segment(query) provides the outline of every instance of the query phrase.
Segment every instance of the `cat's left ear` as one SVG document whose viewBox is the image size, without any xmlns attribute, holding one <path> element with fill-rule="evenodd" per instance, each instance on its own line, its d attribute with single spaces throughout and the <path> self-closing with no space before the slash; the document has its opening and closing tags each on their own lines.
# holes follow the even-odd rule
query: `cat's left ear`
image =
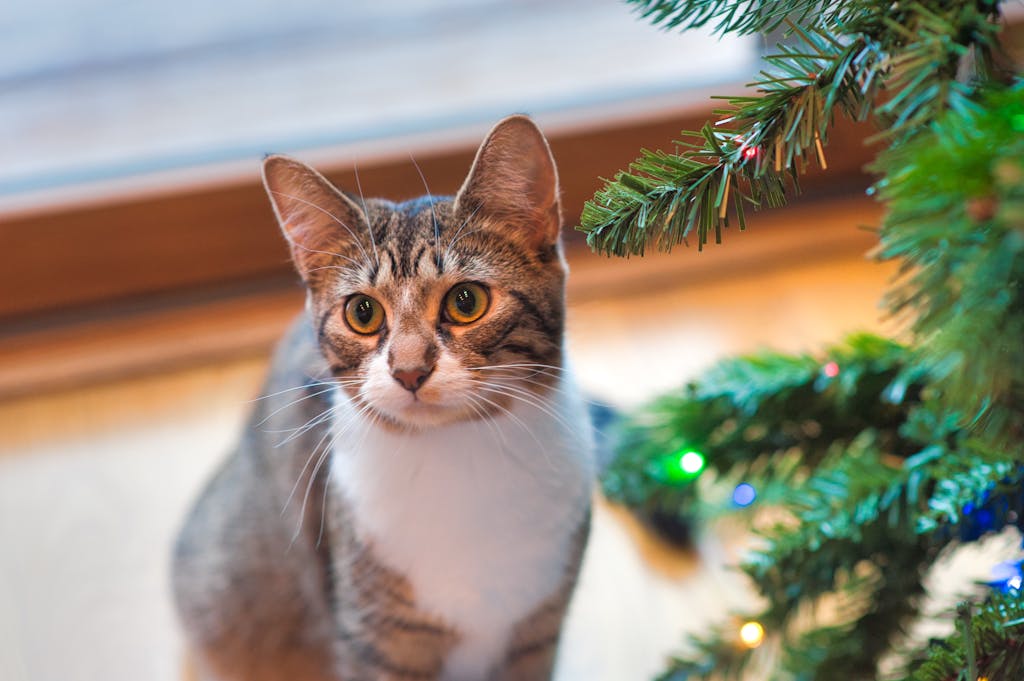
<svg viewBox="0 0 1024 681">
<path fill-rule="evenodd" d="M 370 235 L 367 220 L 364 211 L 314 169 L 296 160 L 281 155 L 272 155 L 265 159 L 263 165 L 264 185 L 278 221 L 291 249 L 294 262 L 299 273 L 307 283 L 316 278 L 316 273 L 328 265 L 346 249 L 354 247 L 365 253 L 370 244 L 363 244 L 364 235 Z"/>
<path fill-rule="evenodd" d="M 539 250 L 549 248 L 557 243 L 561 226 L 561 213 L 557 172 L 551 151 L 542 133 L 527 116 L 515 115 L 502 120 L 494 127 L 480 147 L 468 176 L 455 199 L 456 215 L 465 220 L 473 218 L 489 220 L 499 229 Z"/>
</svg>

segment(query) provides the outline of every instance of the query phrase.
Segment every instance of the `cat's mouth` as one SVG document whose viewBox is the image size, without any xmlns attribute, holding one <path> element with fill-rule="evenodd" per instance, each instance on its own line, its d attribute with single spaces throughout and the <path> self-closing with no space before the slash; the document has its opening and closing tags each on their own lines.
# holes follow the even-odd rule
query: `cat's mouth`
<svg viewBox="0 0 1024 681">
<path fill-rule="evenodd" d="M 390 400 L 383 403 L 371 401 L 367 404 L 368 410 L 384 425 L 399 429 L 420 429 L 441 426 L 472 418 L 472 412 L 468 407 L 440 402 L 429 401 L 414 395 L 410 395 L 396 403 Z"/>
<path fill-rule="evenodd" d="M 449 425 L 456 423 L 491 419 L 510 412 L 510 397 L 495 389 L 481 389 L 478 381 L 450 382 L 444 385 L 436 385 L 429 381 L 420 390 L 411 391 L 386 382 L 357 389 L 353 386 L 346 390 L 359 409 L 383 426 L 401 430 L 418 430 Z"/>
</svg>

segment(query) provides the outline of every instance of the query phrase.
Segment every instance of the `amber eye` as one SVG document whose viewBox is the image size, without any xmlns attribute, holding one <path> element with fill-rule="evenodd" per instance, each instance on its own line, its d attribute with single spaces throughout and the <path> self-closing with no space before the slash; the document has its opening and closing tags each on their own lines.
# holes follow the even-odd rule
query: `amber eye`
<svg viewBox="0 0 1024 681">
<path fill-rule="evenodd" d="M 480 284 L 467 282 L 455 286 L 447 293 L 444 303 L 444 310 L 445 316 L 449 321 L 459 324 L 469 324 L 479 319 L 487 311 L 489 303 L 489 296 L 486 288 Z"/>
<path fill-rule="evenodd" d="M 376 333 L 381 327 L 385 319 L 384 311 L 380 303 L 366 295 L 356 294 L 349 298 L 345 307 L 345 319 L 351 329 L 357 333 L 366 335 Z"/>
</svg>

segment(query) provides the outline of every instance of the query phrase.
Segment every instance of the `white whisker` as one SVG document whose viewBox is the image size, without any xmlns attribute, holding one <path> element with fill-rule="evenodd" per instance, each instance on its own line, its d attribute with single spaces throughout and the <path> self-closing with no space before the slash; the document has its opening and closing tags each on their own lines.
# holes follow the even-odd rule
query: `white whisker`
<svg viewBox="0 0 1024 681">
<path fill-rule="evenodd" d="M 363 429 L 363 435 L 355 446 L 356 452 L 362 448 L 371 429 L 378 427 L 377 416 L 368 403 L 363 405 L 335 435 L 328 444 L 312 475 L 316 475 L 321 464 L 329 458 L 339 438 L 368 414 L 371 420 L 369 426 Z M 321 517 L 316 546 L 319 547 L 322 541 L 324 528 L 324 520 L 326 511 L 327 485 L 325 483 L 321 507 Z M 307 496 L 310 491 L 307 487 Z"/>
<path fill-rule="evenodd" d="M 433 198 L 428 186 L 424 175 L 420 167 L 410 152 L 409 157 L 413 164 L 423 183 L 430 206 L 434 230 L 435 242 L 435 263 L 438 270 L 442 270 L 442 263 L 440 251 L 440 229 L 435 210 Z"/>
<path fill-rule="evenodd" d="M 571 391 L 555 383 L 549 383 L 529 377 L 517 376 L 519 377 L 513 377 L 515 381 L 526 383 L 536 386 L 543 389 L 566 395 L 571 394 Z M 531 374 L 535 376 L 539 374 Z M 504 377 L 496 377 L 500 379 Z"/>
<path fill-rule="evenodd" d="M 315 459 L 317 463 L 308 479 L 302 505 L 299 510 L 295 527 L 289 546 L 289 551 L 301 533 L 305 513 L 308 491 L 315 481 L 316 472 L 324 454 L 320 452 L 320 448 L 329 434 L 329 430 L 321 438 L 314 447 L 297 477 L 283 505 L 280 513 L 283 517 L 291 503 L 311 464 Z"/>
<path fill-rule="evenodd" d="M 305 395 L 289 402 L 271 412 L 255 424 L 255 428 L 261 426 L 267 421 L 279 413 L 289 408 L 312 398 L 315 398 L 330 392 L 335 388 L 332 384 L 330 386 L 314 392 Z M 287 432 L 287 430 L 267 430 L 263 432 L 275 433 L 276 432 Z"/>
<path fill-rule="evenodd" d="M 558 383 L 560 377 L 534 370 L 525 375 L 517 370 L 510 370 L 504 373 L 499 367 L 488 371 L 488 373 L 496 374 L 492 377 L 497 381 L 514 381 L 517 383 L 525 383 L 536 386 L 543 389 L 563 394 L 570 394 L 570 391 L 563 387 Z M 541 380 L 537 380 L 535 376 L 544 376 L 552 380 L 552 382 L 548 382 Z"/>
<path fill-rule="evenodd" d="M 306 271 L 311 272 L 317 272 L 327 270 L 336 270 L 345 273 L 354 275 L 359 273 L 357 268 L 360 264 L 350 258 L 346 258 L 353 261 L 353 266 L 331 265 L 326 265 L 310 268 Z"/>
<path fill-rule="evenodd" d="M 268 399 L 291 392 L 305 389 L 309 387 L 316 387 L 329 385 L 333 385 L 333 382 L 310 377 L 313 381 L 313 382 L 291 387 L 278 391 L 260 396 L 246 401 L 248 403 L 254 403 Z"/>
<path fill-rule="evenodd" d="M 291 540 L 293 544 L 301 534 L 303 523 L 305 519 L 307 506 L 312 488 L 315 483 L 318 473 L 324 462 L 330 456 L 330 444 L 327 444 L 316 458 L 316 463 L 308 478 L 298 516 L 298 521 Z"/>
<path fill-rule="evenodd" d="M 475 397 L 491 405 L 505 414 L 509 419 L 514 421 L 518 425 L 532 438 L 537 445 L 538 449 L 542 452 L 548 465 L 552 470 L 556 470 L 547 452 L 546 448 L 529 426 L 510 410 L 501 404 L 479 394 L 476 394 Z M 505 447 L 502 452 L 511 457 L 525 470 L 529 471 L 533 475 L 537 474 L 532 468 L 514 456 L 513 452 L 516 451 L 514 447 Z"/>
<path fill-rule="evenodd" d="M 275 448 L 279 448 L 315 428 L 329 418 L 334 407 L 330 404 L 329 406 L 308 420 L 303 424 L 297 427 L 277 430 L 265 430 L 264 432 L 279 434 L 282 433 L 290 433 L 287 437 L 275 445 Z"/>
<path fill-rule="evenodd" d="M 255 425 L 261 425 L 266 421 L 279 412 L 312 397 L 317 397 L 330 392 L 336 388 L 360 385 L 359 379 L 339 379 L 329 383 L 324 383 L 328 388 L 295 400 L 277 409 Z M 274 446 L 279 447 L 289 442 L 296 437 L 300 436 L 320 423 L 320 419 L 331 407 L 312 417 L 303 424 L 294 428 L 272 429 L 263 429 L 263 432 L 275 434 L 289 433 L 292 435 Z"/>
<path fill-rule="evenodd" d="M 559 422 L 563 426 L 569 430 L 574 429 L 552 406 L 550 401 L 543 398 L 528 390 L 511 386 L 479 381 L 477 382 L 481 389 L 515 399 L 535 408 Z"/>
<path fill-rule="evenodd" d="M 334 446 L 338 439 L 357 423 L 359 418 L 370 408 L 365 404 L 343 427 L 334 432 L 329 429 L 317 444 L 309 458 L 303 472 L 308 468 L 308 464 L 315 457 L 316 463 L 308 478 L 299 512 L 298 523 L 292 539 L 293 544 L 301 533 L 302 523 L 305 517 L 310 495 L 317 476 L 325 461 L 329 458 Z M 301 475 L 296 484 L 301 480 Z"/>
<path fill-rule="evenodd" d="M 493 415 L 477 403 L 478 396 L 470 394 L 466 396 L 469 400 L 468 405 L 479 418 L 479 420 L 484 422 L 490 429 L 496 440 L 504 451 L 509 446 L 502 432 L 496 422 Z"/>
<path fill-rule="evenodd" d="M 459 239 L 462 231 L 470 222 L 480 209 L 481 205 L 478 205 L 466 219 L 462 223 L 449 242 L 444 255 L 444 259 L 448 261 L 452 249 Z M 470 231 L 467 235 L 478 232 L 481 228 Z"/>
<path fill-rule="evenodd" d="M 331 435 L 330 429 L 327 429 L 315 445 L 312 450 L 298 476 L 285 502 L 281 512 L 282 516 L 294 497 L 296 491 L 311 463 L 317 455 L 320 448 Z"/>
<path fill-rule="evenodd" d="M 335 266 L 326 268 L 312 268 L 316 270 L 323 269 L 340 269 L 343 271 L 350 272 L 354 271 L 358 268 L 364 265 L 349 256 L 328 251 L 321 250 L 308 247 L 295 241 L 290 236 L 286 238 L 291 244 L 309 253 L 321 254 L 345 260 L 353 264 L 351 268 L 343 268 L 339 266 Z"/>
<path fill-rule="evenodd" d="M 467 367 L 468 370 L 477 371 L 492 371 L 501 370 L 524 369 L 532 370 L 537 374 L 552 375 L 554 378 L 559 372 L 564 373 L 567 371 L 565 368 L 553 365 L 538 363 L 509 363 L 511 364 L 490 365 L 486 365 L 475 367 Z M 553 374 L 548 374 L 549 371 L 556 372 Z"/>
<path fill-rule="evenodd" d="M 373 249 L 377 267 L 379 268 L 380 264 L 379 254 L 375 240 L 372 224 L 370 222 L 370 217 L 360 180 L 357 163 L 353 163 L 353 167 L 357 188 L 362 206 L 367 225 L 367 230 L 371 241 L 371 245 Z"/>
</svg>

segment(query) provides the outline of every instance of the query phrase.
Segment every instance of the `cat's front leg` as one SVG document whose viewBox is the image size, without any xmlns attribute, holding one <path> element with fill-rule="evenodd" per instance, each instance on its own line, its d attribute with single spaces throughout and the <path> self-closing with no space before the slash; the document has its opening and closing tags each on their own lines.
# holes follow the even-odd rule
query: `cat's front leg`
<svg viewBox="0 0 1024 681">
<path fill-rule="evenodd" d="M 553 671 L 560 635 L 562 623 L 571 593 L 571 588 L 561 590 L 538 608 L 516 628 L 502 664 L 492 677 L 495 681 L 534 681 L 550 679 Z"/>
<path fill-rule="evenodd" d="M 551 679 L 557 652 L 558 636 L 526 643 L 521 647 L 510 650 L 502 666 L 493 676 L 494 681 L 543 681 Z"/>
<path fill-rule="evenodd" d="M 514 630 L 501 665 L 492 676 L 493 681 L 542 681 L 552 678 L 562 627 L 576 583 L 590 528 L 590 511 L 576 531 L 569 562 L 560 588 L 517 625 Z"/>
</svg>

